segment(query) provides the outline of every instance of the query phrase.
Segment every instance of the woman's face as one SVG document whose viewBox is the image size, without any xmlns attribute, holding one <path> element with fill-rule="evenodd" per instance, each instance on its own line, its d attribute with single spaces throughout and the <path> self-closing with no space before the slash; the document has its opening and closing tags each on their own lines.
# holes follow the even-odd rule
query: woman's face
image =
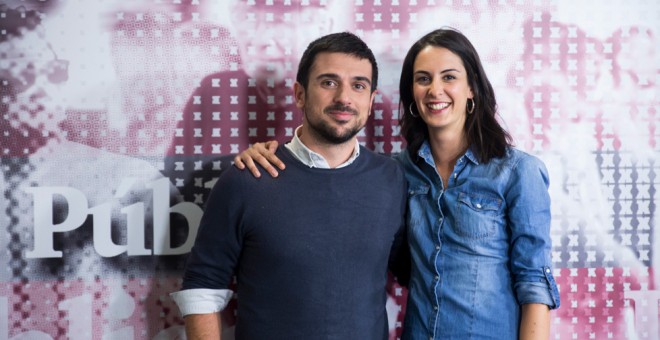
<svg viewBox="0 0 660 340">
<path fill-rule="evenodd" d="M 415 60 L 413 67 L 413 94 L 417 109 L 421 117 L 427 125 L 430 133 L 449 130 L 462 132 L 466 117 L 466 105 L 469 98 L 473 98 L 473 94 L 468 82 L 467 73 L 460 57 L 444 47 L 428 46 L 420 51 Z"/>
</svg>

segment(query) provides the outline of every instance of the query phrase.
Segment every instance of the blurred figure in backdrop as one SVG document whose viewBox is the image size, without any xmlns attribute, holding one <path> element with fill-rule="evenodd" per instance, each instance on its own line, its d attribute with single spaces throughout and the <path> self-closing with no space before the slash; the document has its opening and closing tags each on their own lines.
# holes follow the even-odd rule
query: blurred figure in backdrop
<svg viewBox="0 0 660 340">
<path fill-rule="evenodd" d="M 12 8 L 2 5 L 3 18 L 0 23 L 7 34 L 0 36 L 0 54 L 2 58 L 0 69 L 2 108 L 0 145 L 4 198 L 0 217 L 1 225 L 6 227 L 2 245 L 10 250 L 9 258 L 2 256 L 5 265 L 1 277 L 13 280 L 84 278 L 97 273 L 119 273 L 123 275 L 154 271 L 156 265 L 154 257 L 131 257 L 126 255 L 150 255 L 158 249 L 167 251 L 181 245 L 169 244 L 170 240 L 152 238 L 154 220 L 159 221 L 161 229 L 168 228 L 169 212 L 161 209 L 162 214 L 155 216 L 153 198 L 156 192 L 167 196 L 163 202 L 168 211 L 171 205 L 170 196 L 176 192 L 164 176 L 149 162 L 128 156 L 116 154 L 68 140 L 69 132 L 61 128 L 61 123 L 67 118 L 67 97 L 62 95 L 68 80 L 68 61 L 59 59 L 47 38 L 41 22 L 41 12 L 23 7 Z M 128 212 L 122 209 L 129 207 L 143 207 L 143 211 Z M 85 133 L 85 126 L 80 126 L 78 132 Z M 137 229 L 129 233 L 129 224 Z"/>
<path fill-rule="evenodd" d="M 228 2 L 202 2 L 199 11 L 204 19 L 228 28 L 234 36 L 235 45 L 226 47 L 239 62 L 230 64 L 229 69 L 205 76 L 190 96 L 183 110 L 183 115 L 176 128 L 168 154 L 166 171 L 187 200 L 202 205 L 215 179 L 231 158 L 222 156 L 237 153 L 252 143 L 265 138 L 283 141 L 292 138 L 294 129 L 301 124 L 301 115 L 296 109 L 291 90 L 294 83 L 297 58 L 309 42 L 316 37 L 332 32 L 351 30 L 352 26 L 351 6 L 342 2 L 308 1 L 297 0 L 276 4 L 266 1 L 233 0 Z M 374 135 L 383 133 L 374 131 L 372 118 L 358 136 L 359 140 L 369 148 L 373 148 Z M 374 109 L 379 117 L 385 115 L 391 118 L 391 106 L 378 93 Z"/>
</svg>

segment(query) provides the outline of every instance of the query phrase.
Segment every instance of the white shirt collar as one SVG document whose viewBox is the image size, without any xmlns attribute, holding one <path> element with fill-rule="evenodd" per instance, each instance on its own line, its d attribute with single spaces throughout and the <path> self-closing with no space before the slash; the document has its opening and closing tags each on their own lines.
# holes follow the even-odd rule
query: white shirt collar
<svg viewBox="0 0 660 340">
<path fill-rule="evenodd" d="M 311 168 L 331 169 L 326 159 L 321 155 L 311 150 L 303 144 L 299 137 L 300 130 L 301 126 L 298 126 L 295 131 L 293 139 L 284 146 L 300 161 Z M 360 151 L 360 145 L 356 140 L 355 148 L 351 157 L 345 162 L 337 166 L 336 168 L 341 168 L 352 164 L 359 155 Z"/>
</svg>

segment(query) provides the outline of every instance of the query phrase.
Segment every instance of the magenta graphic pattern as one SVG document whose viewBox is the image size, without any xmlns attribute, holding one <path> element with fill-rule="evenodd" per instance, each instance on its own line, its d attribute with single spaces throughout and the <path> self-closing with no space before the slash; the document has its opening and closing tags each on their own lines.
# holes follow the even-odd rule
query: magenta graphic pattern
<svg viewBox="0 0 660 340">
<path fill-rule="evenodd" d="M 520 148 L 541 157 L 551 174 L 553 263 L 563 306 L 552 313 L 552 339 L 659 339 L 660 237 L 656 239 L 659 160 L 660 3 L 655 1 L 477 0 L 355 0 L 107 1 L 99 2 L 10 0 L 0 5 L 0 190 L 0 233 L 0 339 L 168 339 L 183 338 L 183 321 L 168 293 L 178 290 L 185 259 L 195 237 L 204 202 L 218 174 L 231 165 L 232 156 L 256 142 L 274 139 L 284 143 L 303 119 L 294 104 L 292 92 L 298 59 L 309 41 L 325 33 L 348 30 L 360 35 L 374 49 L 380 68 L 380 83 L 373 114 L 358 139 L 368 148 L 392 155 L 406 147 L 399 133 L 398 77 L 402 60 L 411 42 L 430 30 L 447 25 L 465 32 L 479 51 L 498 97 L 500 116 Z M 400 334 L 405 308 L 406 289 L 391 283 L 388 310 L 392 340 Z M 234 300 L 223 316 L 230 326 L 234 321 Z"/>
</svg>

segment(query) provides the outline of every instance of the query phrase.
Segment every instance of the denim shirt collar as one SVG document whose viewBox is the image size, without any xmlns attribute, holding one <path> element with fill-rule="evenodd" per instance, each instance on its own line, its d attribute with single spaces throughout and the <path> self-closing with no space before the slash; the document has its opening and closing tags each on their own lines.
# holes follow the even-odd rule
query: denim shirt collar
<svg viewBox="0 0 660 340">
<path fill-rule="evenodd" d="M 430 145 L 428 141 L 429 140 L 425 140 L 420 147 L 417 152 L 418 160 L 421 159 L 427 163 L 435 168 L 435 164 L 432 153 Z M 479 162 L 474 153 L 471 147 L 466 150 L 466 151 L 460 158 L 459 156 L 459 161 L 464 158 L 466 158 L 476 165 L 479 165 Z"/>
</svg>

